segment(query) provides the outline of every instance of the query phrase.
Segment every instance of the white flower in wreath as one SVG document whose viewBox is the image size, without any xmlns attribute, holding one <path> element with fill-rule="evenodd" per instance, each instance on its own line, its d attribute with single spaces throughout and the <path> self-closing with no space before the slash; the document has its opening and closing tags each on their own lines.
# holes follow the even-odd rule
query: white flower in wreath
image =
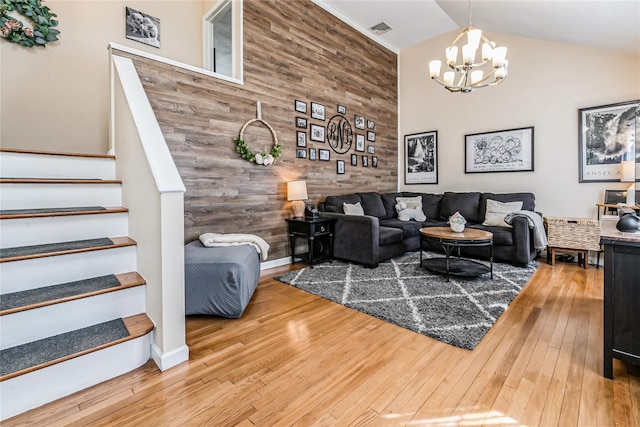
<svg viewBox="0 0 640 427">
<path fill-rule="evenodd" d="M 266 166 L 271 164 L 275 161 L 274 157 L 270 154 L 268 154 L 264 157 L 263 162 L 263 164 Z"/>
<path fill-rule="evenodd" d="M 264 164 L 264 160 L 262 154 L 256 154 L 255 156 L 255 160 L 256 164 L 260 165 Z"/>
</svg>

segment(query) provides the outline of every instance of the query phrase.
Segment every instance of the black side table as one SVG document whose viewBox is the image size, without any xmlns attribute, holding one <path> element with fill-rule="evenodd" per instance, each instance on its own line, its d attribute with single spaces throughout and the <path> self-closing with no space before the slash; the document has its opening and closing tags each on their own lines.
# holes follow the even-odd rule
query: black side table
<svg viewBox="0 0 640 427">
<path fill-rule="evenodd" d="M 288 224 L 291 250 L 291 262 L 293 265 L 296 256 L 303 258 L 312 268 L 315 262 L 326 259 L 333 260 L 333 232 L 335 219 L 317 219 L 295 218 L 286 220 Z M 295 254 L 295 242 L 297 237 L 307 238 L 308 252 L 303 254 Z"/>
</svg>

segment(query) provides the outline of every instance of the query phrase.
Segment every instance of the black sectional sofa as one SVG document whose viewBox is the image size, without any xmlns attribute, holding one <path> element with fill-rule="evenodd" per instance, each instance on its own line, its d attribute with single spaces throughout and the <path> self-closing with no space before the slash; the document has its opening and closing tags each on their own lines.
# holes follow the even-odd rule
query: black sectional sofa
<svg viewBox="0 0 640 427">
<path fill-rule="evenodd" d="M 466 226 L 491 231 L 494 236 L 494 260 L 521 266 L 526 265 L 538 255 L 533 243 L 533 232 L 526 217 L 513 217 L 512 228 L 497 226 L 483 226 L 488 199 L 503 202 L 523 201 L 521 210 L 535 211 L 535 196 L 531 193 L 508 193 L 502 194 L 471 192 L 447 192 L 440 194 L 405 192 L 382 194 L 373 192 L 335 196 L 329 196 L 319 206 L 322 216 L 337 219 L 334 231 L 334 257 L 362 264 L 369 267 L 375 267 L 381 262 L 409 251 L 417 251 L 420 247 L 419 228 L 433 226 L 448 226 L 448 218 L 457 211 L 467 219 Z M 423 212 L 427 221 L 399 221 L 395 206 L 397 197 L 414 197 L 421 196 Z M 488 258 L 489 252 L 486 247 L 462 248 L 462 255 L 479 258 Z M 354 206 L 359 201 L 365 215 L 345 215 L 343 208 L 343 202 Z M 441 245 L 427 241 L 423 248 L 442 252 Z"/>
</svg>

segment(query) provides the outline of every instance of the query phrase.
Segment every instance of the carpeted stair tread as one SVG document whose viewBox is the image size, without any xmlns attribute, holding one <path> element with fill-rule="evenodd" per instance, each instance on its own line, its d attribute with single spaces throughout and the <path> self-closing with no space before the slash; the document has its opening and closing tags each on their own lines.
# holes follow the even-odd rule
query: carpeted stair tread
<svg viewBox="0 0 640 427">
<path fill-rule="evenodd" d="M 108 275 L 102 276 L 23 291 L 0 295 L 0 315 L 5 315 L 17 312 L 90 296 L 140 285 L 147 283 L 138 273 L 132 272 L 116 275 Z"/>
<path fill-rule="evenodd" d="M 118 247 L 135 245 L 137 243 L 128 237 L 117 237 L 115 238 L 101 238 L 64 242 L 37 245 L 5 248 L 0 249 L 0 262 L 5 262 L 36 258 L 59 255 L 105 249 Z"/>
<path fill-rule="evenodd" d="M 91 206 L 84 206 L 80 207 L 47 208 L 27 209 L 0 210 L 0 219 L 36 218 L 43 217 L 64 216 L 77 215 L 98 214 L 109 213 L 126 212 L 129 210 L 124 207 L 113 207 Z"/>
<path fill-rule="evenodd" d="M 13 377 L 58 363 L 129 340 L 137 338 L 144 335 L 153 329 L 153 324 L 145 314 L 140 314 L 123 319 L 117 319 L 17 346 L 6 349 L 0 351 L 0 381 L 4 381 Z"/>
</svg>

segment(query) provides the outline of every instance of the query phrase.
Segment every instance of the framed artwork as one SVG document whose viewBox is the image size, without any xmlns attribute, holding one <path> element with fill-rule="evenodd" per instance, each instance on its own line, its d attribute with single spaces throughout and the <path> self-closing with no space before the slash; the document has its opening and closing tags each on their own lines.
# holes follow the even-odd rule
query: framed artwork
<svg viewBox="0 0 640 427">
<path fill-rule="evenodd" d="M 378 166 L 378 157 L 376 156 L 372 156 L 372 166 L 373 168 L 377 168 Z"/>
<path fill-rule="evenodd" d="M 356 151 L 364 152 L 365 150 L 365 142 L 364 135 L 358 134 L 356 136 Z"/>
<path fill-rule="evenodd" d="M 579 109 L 579 182 L 619 182 L 621 178 L 621 161 L 626 160 L 633 160 L 634 146 L 636 138 L 636 132 L 635 121 L 640 119 L 640 100 L 634 100 L 615 104 Z M 640 155 L 637 151 L 636 156 Z"/>
<path fill-rule="evenodd" d="M 359 115 L 355 115 L 354 118 L 354 125 L 356 129 L 360 129 L 364 130 L 365 128 L 365 121 L 364 117 Z"/>
<path fill-rule="evenodd" d="M 310 132 L 311 134 L 311 140 L 314 141 L 321 142 L 325 142 L 325 127 L 319 125 L 311 124 Z"/>
<path fill-rule="evenodd" d="M 303 101 L 299 100 L 295 100 L 294 107 L 295 111 L 297 112 L 306 114 L 307 112 L 307 103 Z"/>
<path fill-rule="evenodd" d="M 327 149 L 319 149 L 319 160 L 324 161 L 329 161 L 330 159 L 330 151 Z"/>
<path fill-rule="evenodd" d="M 308 149 L 309 153 L 309 160 L 313 161 L 317 160 L 316 148 L 310 148 Z"/>
<path fill-rule="evenodd" d="M 158 48 L 160 48 L 160 20 L 156 18 L 128 7 L 125 7 L 125 15 L 126 27 L 125 34 L 126 38 Z"/>
<path fill-rule="evenodd" d="M 337 160 L 337 173 L 340 174 L 344 174 L 345 172 L 345 164 L 344 160 Z"/>
<path fill-rule="evenodd" d="M 430 131 L 405 135 L 404 140 L 405 161 L 404 178 L 406 185 L 419 184 L 438 184 L 438 150 L 437 131 Z"/>
<path fill-rule="evenodd" d="M 368 145 L 367 148 L 367 153 L 371 154 L 375 154 L 375 146 L 371 145 Z"/>
<path fill-rule="evenodd" d="M 465 173 L 510 172 L 525 172 L 534 170 L 533 144 L 534 140 L 534 127 L 522 128 L 475 134 L 465 135 Z"/>
<path fill-rule="evenodd" d="M 313 102 L 311 102 L 311 117 L 315 119 L 321 120 L 325 120 L 325 107 L 324 105 Z"/>
<path fill-rule="evenodd" d="M 306 149 L 296 149 L 296 158 L 306 158 L 307 156 L 307 154 Z"/>
<path fill-rule="evenodd" d="M 299 128 L 307 128 L 307 119 L 302 117 L 296 117 L 296 127 Z"/>
<path fill-rule="evenodd" d="M 374 121 L 371 120 L 367 120 L 367 129 L 372 130 L 374 130 L 375 125 Z"/>
<path fill-rule="evenodd" d="M 307 143 L 306 142 L 307 135 L 306 132 L 298 131 L 297 132 L 297 147 L 306 147 Z"/>
<path fill-rule="evenodd" d="M 362 157 L 362 166 L 364 167 L 368 167 L 368 156 L 364 155 Z"/>
<path fill-rule="evenodd" d="M 374 132 L 368 131 L 367 134 L 367 140 L 371 142 L 375 142 L 376 136 Z"/>
<path fill-rule="evenodd" d="M 357 154 L 351 154 L 351 166 L 357 166 Z"/>
<path fill-rule="evenodd" d="M 342 105 L 338 105 L 337 108 L 337 112 L 340 114 L 346 114 L 346 107 Z"/>
</svg>

